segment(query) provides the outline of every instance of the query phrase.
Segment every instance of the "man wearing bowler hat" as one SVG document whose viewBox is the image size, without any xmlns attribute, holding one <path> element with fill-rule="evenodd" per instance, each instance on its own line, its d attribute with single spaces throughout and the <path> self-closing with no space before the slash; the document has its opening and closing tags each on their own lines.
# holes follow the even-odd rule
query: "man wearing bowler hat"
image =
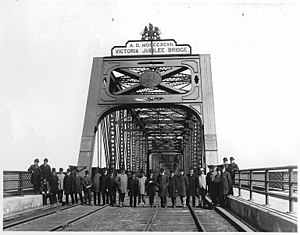
<svg viewBox="0 0 300 235">
<path fill-rule="evenodd" d="M 231 174 L 229 175 L 231 175 L 232 183 L 229 193 L 229 195 L 233 195 L 233 188 L 232 184 L 233 185 L 235 181 L 235 172 L 239 170 L 239 169 L 238 165 L 233 161 L 235 161 L 234 157 L 230 157 L 230 165 L 229 163 L 227 171 Z"/>
<path fill-rule="evenodd" d="M 44 164 L 40 166 L 41 172 L 41 176 L 42 180 L 44 180 L 45 182 L 45 180 L 49 182 L 50 181 L 51 173 L 51 168 L 49 164 L 48 166 L 48 160 L 46 157 L 44 160 Z"/>
<path fill-rule="evenodd" d="M 40 159 L 35 159 L 34 162 L 34 164 L 30 166 L 28 170 L 31 174 L 31 182 L 34 186 L 34 193 L 37 194 L 38 194 L 40 189 L 41 173 L 40 167 L 38 166 L 39 160 Z"/>
</svg>

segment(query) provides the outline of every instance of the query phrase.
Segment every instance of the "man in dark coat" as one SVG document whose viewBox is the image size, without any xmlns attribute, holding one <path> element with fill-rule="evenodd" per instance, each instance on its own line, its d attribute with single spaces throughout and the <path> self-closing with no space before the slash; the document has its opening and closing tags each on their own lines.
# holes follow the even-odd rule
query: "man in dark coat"
<svg viewBox="0 0 300 235">
<path fill-rule="evenodd" d="M 65 195 L 66 197 L 66 205 L 69 205 L 69 196 L 71 197 L 72 203 L 73 204 L 75 203 L 74 198 L 74 194 L 73 196 L 74 190 L 74 179 L 71 175 L 71 173 L 70 169 L 67 169 L 67 174 L 64 178 L 63 186 Z"/>
<path fill-rule="evenodd" d="M 172 171 L 170 171 L 171 177 L 170 175 L 169 182 L 169 197 L 170 197 L 172 202 L 172 206 L 173 208 L 176 207 L 176 198 L 178 194 L 178 179 L 176 175 L 175 177 L 175 173 Z"/>
<path fill-rule="evenodd" d="M 190 168 L 190 172 L 187 176 L 189 183 L 187 193 L 187 204 L 191 203 L 190 202 L 190 198 L 192 197 L 192 206 L 195 207 L 195 202 L 196 204 L 195 198 L 197 194 L 198 177 L 194 174 L 194 169 L 192 168 Z"/>
<path fill-rule="evenodd" d="M 108 171 L 105 167 L 103 170 L 103 172 L 100 178 L 100 192 L 102 195 L 102 201 L 103 201 L 102 205 L 108 204 L 109 203 L 109 199 L 106 189 L 106 181 L 108 177 Z"/>
<path fill-rule="evenodd" d="M 232 183 L 229 193 L 229 195 L 233 195 L 233 186 L 232 186 L 235 182 L 235 171 L 236 173 L 239 169 L 238 165 L 233 161 L 235 160 L 234 157 L 230 157 L 230 164 L 229 164 L 227 169 L 231 176 Z"/>
<path fill-rule="evenodd" d="M 167 197 L 169 182 L 169 178 L 165 173 L 165 171 L 162 167 L 160 170 L 160 174 L 157 179 L 157 185 L 159 189 L 159 195 L 161 199 L 161 207 L 166 207 L 167 205 Z"/>
<path fill-rule="evenodd" d="M 226 172 L 226 168 L 225 163 L 222 167 L 222 170 L 220 178 L 220 184 L 221 202 L 221 206 L 224 207 L 226 206 L 227 202 L 227 196 L 229 193 L 229 192 L 232 182 L 230 174 L 227 170 Z"/>
<path fill-rule="evenodd" d="M 53 204 L 52 199 L 50 192 L 50 186 L 48 181 L 45 180 L 41 182 L 41 190 L 43 197 L 43 205 L 47 205 L 47 198 L 49 198 L 50 202 L 50 204 Z"/>
<path fill-rule="evenodd" d="M 100 178 L 101 176 L 99 172 L 99 167 L 98 169 L 97 167 L 96 172 L 93 178 L 93 184 L 92 188 L 94 200 L 94 205 L 99 205 L 100 207 Z M 97 204 L 97 200 L 98 198 L 98 202 Z"/>
<path fill-rule="evenodd" d="M 90 176 L 89 177 L 89 172 L 87 169 L 85 172 L 85 176 L 84 176 L 82 181 L 85 198 L 85 202 L 86 200 L 87 205 L 91 205 L 91 194 L 92 180 Z"/>
<path fill-rule="evenodd" d="M 52 198 L 52 203 L 57 203 L 58 201 L 57 197 L 58 195 L 58 177 L 56 171 L 56 169 L 54 168 L 52 168 L 52 173 L 50 177 L 50 183 L 49 181 L 50 189 L 50 194 Z"/>
<path fill-rule="evenodd" d="M 154 178 L 154 174 L 152 173 L 150 173 L 150 175 L 146 182 L 146 189 L 149 197 L 149 201 L 150 207 L 153 207 L 154 203 L 154 199 L 156 192 L 156 183 Z"/>
<path fill-rule="evenodd" d="M 110 203 L 111 206 L 115 207 L 116 205 L 116 194 L 118 186 L 116 180 L 115 182 L 115 178 L 113 172 L 111 172 L 107 178 L 106 183 L 106 187 L 107 193 L 109 197 Z"/>
<path fill-rule="evenodd" d="M 134 172 L 132 172 L 132 176 L 128 179 L 128 185 L 127 183 L 128 191 L 128 195 L 130 198 L 130 208 L 134 202 L 134 207 L 136 207 L 137 199 L 138 194 L 139 196 L 139 182 L 137 178 L 136 177 L 136 173 Z"/>
<path fill-rule="evenodd" d="M 44 164 L 40 166 L 41 172 L 41 176 L 42 180 L 45 180 L 49 182 L 50 181 L 51 173 L 51 168 L 49 164 L 48 166 L 48 160 L 46 157 L 44 160 Z"/>
<path fill-rule="evenodd" d="M 187 176 L 184 175 L 184 170 L 182 169 L 180 169 L 180 175 L 178 177 L 178 194 L 180 198 L 181 202 L 181 205 L 182 203 L 183 207 L 186 207 L 186 201 L 187 189 L 189 188 L 189 184 Z"/>
<path fill-rule="evenodd" d="M 81 205 L 85 204 L 84 203 L 82 194 L 83 188 L 83 182 L 82 184 L 83 178 L 79 175 L 79 171 L 80 170 L 76 169 L 73 175 L 74 181 L 74 189 L 75 203 L 78 204 L 78 194 L 80 199 Z"/>
<path fill-rule="evenodd" d="M 40 167 L 38 165 L 39 161 L 40 160 L 36 159 L 34 160 L 34 164 L 30 166 L 28 170 L 31 174 L 31 183 L 33 184 L 34 188 L 34 193 L 37 194 L 39 193 L 41 185 L 41 174 Z"/>
</svg>

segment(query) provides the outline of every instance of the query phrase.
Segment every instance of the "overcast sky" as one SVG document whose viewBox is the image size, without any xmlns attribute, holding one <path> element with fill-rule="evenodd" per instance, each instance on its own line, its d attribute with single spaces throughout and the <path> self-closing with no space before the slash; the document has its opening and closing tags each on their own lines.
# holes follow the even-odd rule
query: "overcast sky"
<svg viewBox="0 0 300 235">
<path fill-rule="evenodd" d="M 300 150 L 299 75 L 299 8 L 293 1 L 285 1 L 285 5 L 277 1 L 266 1 L 262 4 L 251 3 L 245 4 L 229 1 L 154 1 L 122 1 L 86 0 L 82 1 L 46 0 L 41 1 L 21 0 L 1 0 L 0 5 L 0 126 L 1 166 L 2 170 L 26 170 L 35 158 L 41 159 L 48 157 L 50 165 L 57 168 L 77 164 L 91 69 L 93 57 L 109 56 L 112 47 L 125 45 L 127 40 L 139 40 L 141 31 L 150 22 L 161 29 L 161 39 L 174 39 L 180 44 L 190 44 L 194 54 L 210 54 L 214 91 L 219 161 L 225 156 L 234 156 L 240 168 L 292 165 L 299 163 Z"/>
</svg>

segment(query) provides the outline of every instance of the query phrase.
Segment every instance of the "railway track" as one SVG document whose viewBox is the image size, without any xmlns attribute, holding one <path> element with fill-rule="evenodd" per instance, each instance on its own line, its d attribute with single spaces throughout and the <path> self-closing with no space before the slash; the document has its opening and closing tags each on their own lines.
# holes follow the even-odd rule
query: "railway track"
<svg viewBox="0 0 300 235">
<path fill-rule="evenodd" d="M 3 226 L 3 231 L 129 231 L 182 232 L 223 232 L 254 231 L 237 219 L 232 219 L 232 215 L 221 208 L 216 208 L 215 210 L 211 210 L 200 208 L 192 208 L 189 206 L 185 208 L 181 207 L 173 208 L 162 208 L 157 206 L 153 208 L 148 207 L 144 208 L 139 207 L 135 208 L 127 206 L 122 208 L 105 206 L 86 206 L 77 205 L 68 207 L 56 207 L 56 212 L 46 210 L 34 216 L 13 223 L 10 221 L 10 226 Z M 128 205 L 128 199 L 126 198 L 127 203 Z M 158 199 L 156 204 L 159 204 Z"/>
<path fill-rule="evenodd" d="M 96 206 L 92 206 L 72 205 L 74 206 L 64 207 L 60 209 L 56 208 L 56 211 L 50 211 L 45 213 L 41 213 L 35 216 L 26 218 L 26 219 L 4 225 L 3 228 L 4 231 L 58 231 L 63 229 L 73 223 L 81 219 L 101 210 L 109 205 L 100 206 L 102 207 Z"/>
<path fill-rule="evenodd" d="M 201 232 L 205 231 L 203 226 L 196 215 L 192 207 L 188 206 L 187 208 L 161 208 L 157 206 L 154 212 L 146 226 L 144 231 L 151 231 L 180 232 L 194 232 L 196 231 Z"/>
</svg>

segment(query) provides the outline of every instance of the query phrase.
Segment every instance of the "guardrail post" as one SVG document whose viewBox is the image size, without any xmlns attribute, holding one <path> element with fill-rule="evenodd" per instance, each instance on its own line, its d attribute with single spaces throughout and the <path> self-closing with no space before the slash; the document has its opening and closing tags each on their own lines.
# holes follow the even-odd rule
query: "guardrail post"
<svg viewBox="0 0 300 235">
<path fill-rule="evenodd" d="M 241 195 L 241 171 L 239 171 L 239 181 L 238 194 L 239 198 Z"/>
<path fill-rule="evenodd" d="M 250 175 L 249 173 L 250 177 L 250 199 L 248 200 L 253 201 L 253 181 L 252 183 L 253 177 L 253 172 L 254 171 L 250 170 Z"/>
<path fill-rule="evenodd" d="M 289 213 L 293 213 L 294 212 L 293 207 L 293 201 L 292 196 L 293 198 L 293 172 L 292 168 L 290 168 L 288 169 L 289 179 Z"/>
<path fill-rule="evenodd" d="M 21 172 L 19 172 L 19 186 L 18 184 L 19 188 L 19 191 L 21 196 L 24 196 L 23 187 L 23 173 Z"/>
<path fill-rule="evenodd" d="M 268 206 L 269 204 L 269 170 L 265 170 L 265 205 Z"/>
</svg>

